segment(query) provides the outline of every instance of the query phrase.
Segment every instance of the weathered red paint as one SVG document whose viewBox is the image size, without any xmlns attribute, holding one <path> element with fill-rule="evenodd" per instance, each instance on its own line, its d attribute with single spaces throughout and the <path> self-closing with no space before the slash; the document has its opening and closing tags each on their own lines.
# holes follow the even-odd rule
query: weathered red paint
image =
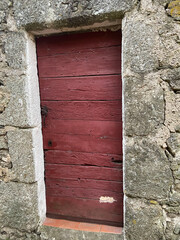
<svg viewBox="0 0 180 240">
<path fill-rule="evenodd" d="M 41 99 L 46 101 L 48 100 L 52 101 L 53 100 L 81 100 L 85 101 L 94 100 L 121 100 L 121 81 L 119 81 L 120 77 L 119 75 L 105 75 L 103 76 L 74 77 L 56 78 L 41 78 L 40 81 L 41 95 Z M 61 94 L 59 94 L 59 89 L 61 89 Z"/>
<path fill-rule="evenodd" d="M 48 110 L 48 118 L 52 119 L 71 120 L 83 120 L 104 121 L 116 121 L 120 122 L 121 121 L 122 103 L 119 99 L 118 101 L 41 101 L 42 106 L 47 106 Z"/>
<path fill-rule="evenodd" d="M 54 150 L 50 150 L 45 152 L 45 159 L 46 163 L 51 164 L 59 164 L 78 165 L 86 165 L 104 167 L 116 168 L 119 167 L 121 163 L 122 165 L 122 156 L 120 153 L 119 155 L 113 154 L 92 153 L 82 152 L 78 152 Z"/>
<path fill-rule="evenodd" d="M 45 154 L 45 165 L 47 208 L 47 214 L 54 215 L 64 218 L 80 219 L 86 221 L 90 221 L 106 223 L 119 226 L 122 225 L 123 214 L 122 163 L 122 107 L 121 90 L 122 92 L 120 63 L 121 59 L 120 42 L 121 39 L 120 32 L 108 32 L 104 32 L 73 34 L 68 34 L 37 39 L 38 64 L 40 85 L 41 101 L 41 105 L 46 107 L 46 111 L 47 115 L 43 117 L 43 138 Z M 106 197 L 104 202 L 100 201 Z"/>
</svg>

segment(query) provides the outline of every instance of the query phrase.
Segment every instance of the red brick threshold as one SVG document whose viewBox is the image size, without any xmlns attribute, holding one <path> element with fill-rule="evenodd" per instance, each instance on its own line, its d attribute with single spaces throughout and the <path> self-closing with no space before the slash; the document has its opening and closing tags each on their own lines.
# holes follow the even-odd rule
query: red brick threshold
<svg viewBox="0 0 180 240">
<path fill-rule="evenodd" d="M 89 223 L 77 222 L 66 220 L 56 219 L 46 218 L 46 219 L 43 224 L 45 226 L 60 228 L 65 229 L 69 229 L 82 231 L 93 232 L 105 233 L 118 234 L 122 234 L 122 229 L 121 227 L 117 227 L 105 225 L 95 224 Z"/>
</svg>

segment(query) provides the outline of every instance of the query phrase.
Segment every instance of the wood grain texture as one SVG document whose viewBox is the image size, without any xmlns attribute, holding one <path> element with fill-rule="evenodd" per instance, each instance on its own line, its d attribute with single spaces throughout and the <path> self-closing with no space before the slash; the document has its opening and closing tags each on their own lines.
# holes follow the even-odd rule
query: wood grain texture
<svg viewBox="0 0 180 240">
<path fill-rule="evenodd" d="M 39 76 L 40 78 L 45 77 L 53 77 L 76 76 L 98 75 L 113 74 L 121 74 L 120 67 L 120 63 L 121 59 L 120 52 L 120 46 L 114 46 L 107 48 L 99 48 L 95 50 L 82 50 L 75 53 L 69 53 L 60 55 L 56 55 L 47 57 L 39 57 L 38 62 Z"/>
<path fill-rule="evenodd" d="M 52 100 L 50 101 L 59 100 L 114 100 L 121 99 L 121 90 L 122 86 L 121 85 L 120 76 L 112 75 L 108 76 L 100 76 L 78 77 L 55 78 L 40 78 L 40 91 L 42 100 Z"/>
<path fill-rule="evenodd" d="M 60 187 L 66 187 L 66 188 L 70 187 L 76 189 L 74 188 L 90 189 L 94 189 L 97 191 L 102 190 L 115 192 L 119 194 L 122 194 L 123 188 L 122 178 L 117 181 L 98 180 L 90 179 L 74 178 L 58 179 L 54 179 L 50 177 L 46 178 L 46 188 L 52 188 L 56 190 L 57 192 Z"/>
<path fill-rule="evenodd" d="M 101 196 L 108 196 L 114 199 L 114 201 L 121 201 L 122 199 L 122 193 L 120 194 L 116 192 L 98 189 L 92 189 L 78 188 L 74 188 L 70 186 L 66 187 L 59 186 L 58 188 L 48 187 L 46 189 L 46 194 L 50 196 L 68 197 L 77 198 L 90 199 L 99 200 Z"/>
<path fill-rule="evenodd" d="M 107 31 L 105 32 L 100 32 L 84 33 L 78 34 L 74 33 L 55 36 L 43 37 L 37 38 L 37 54 L 39 57 L 42 56 L 47 56 L 65 53 L 74 52 L 79 50 L 86 49 L 99 48 L 112 46 L 117 45 L 121 45 L 121 31 L 117 31 L 111 32 Z"/>
<path fill-rule="evenodd" d="M 47 107 L 48 109 L 48 114 L 47 118 L 51 119 L 70 120 L 87 120 L 106 121 L 116 121 L 120 122 L 122 117 L 122 102 L 120 101 L 67 101 L 41 101 L 41 105 Z"/>
<path fill-rule="evenodd" d="M 55 164 L 77 165 L 88 165 L 114 168 L 118 168 L 122 162 L 122 156 L 121 154 L 117 155 L 113 154 L 108 154 L 90 153 L 76 152 L 68 151 L 70 152 L 65 151 L 55 150 L 48 150 L 50 151 L 45 151 L 45 161 L 46 163 Z"/>
<path fill-rule="evenodd" d="M 43 128 L 43 134 L 64 134 L 79 135 L 98 136 L 102 138 L 111 139 L 122 139 L 122 130 L 121 132 L 122 126 L 122 122 L 108 121 L 98 121 L 78 120 L 68 120 L 52 119 L 48 116 L 45 121 L 45 125 Z"/>
<path fill-rule="evenodd" d="M 118 169 L 116 168 L 98 167 L 90 166 L 66 165 L 46 164 L 46 177 L 61 179 L 72 178 L 87 179 L 92 179 L 114 181 L 119 181 L 121 178 L 122 180 L 122 168 L 119 167 Z"/>
<path fill-rule="evenodd" d="M 122 142 L 121 140 L 117 140 L 109 139 L 101 137 L 81 135 L 58 134 L 53 134 L 49 133 L 48 134 L 44 134 L 43 139 L 44 145 L 44 149 L 57 150 L 67 151 L 86 152 L 102 153 L 115 154 L 122 154 Z"/>
<path fill-rule="evenodd" d="M 61 215 L 75 217 L 80 217 L 85 219 L 89 219 L 104 220 L 108 220 L 113 222 L 117 222 L 118 225 L 122 225 L 123 216 L 122 205 L 122 198 L 120 202 L 106 203 L 101 203 L 97 200 L 88 199 L 84 199 L 65 197 L 51 196 L 47 195 L 47 211 L 52 214 L 54 213 L 55 214 L 59 213 Z"/>
<path fill-rule="evenodd" d="M 41 106 L 45 106 L 48 110 L 46 118 L 43 117 L 43 142 L 45 153 L 45 172 L 46 188 L 47 214 L 52 214 L 64 217 L 95 221 L 122 226 L 123 218 L 123 191 L 122 152 L 122 99 L 121 94 L 122 90 L 121 77 L 121 31 L 113 32 L 107 31 L 103 32 L 76 34 L 67 34 L 58 36 L 44 37 L 37 38 L 38 68 L 40 83 Z M 103 203 L 99 200 L 103 197 L 110 198 L 112 202 Z"/>
</svg>

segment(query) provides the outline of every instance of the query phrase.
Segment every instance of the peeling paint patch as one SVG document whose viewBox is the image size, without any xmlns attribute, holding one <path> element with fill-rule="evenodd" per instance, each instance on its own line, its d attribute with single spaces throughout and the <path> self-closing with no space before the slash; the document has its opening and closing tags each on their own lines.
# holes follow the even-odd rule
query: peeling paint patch
<svg viewBox="0 0 180 240">
<path fill-rule="evenodd" d="M 102 203 L 112 203 L 116 201 L 113 197 L 103 196 L 102 195 L 99 199 L 99 202 Z"/>
</svg>

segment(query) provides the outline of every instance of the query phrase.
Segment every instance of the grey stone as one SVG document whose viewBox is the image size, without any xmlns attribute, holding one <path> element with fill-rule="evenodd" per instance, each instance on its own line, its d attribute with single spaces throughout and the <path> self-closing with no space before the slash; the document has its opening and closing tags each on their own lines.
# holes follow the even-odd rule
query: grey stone
<svg viewBox="0 0 180 240">
<path fill-rule="evenodd" d="M 175 127 L 175 131 L 179 133 L 180 133 L 180 124 L 177 124 Z"/>
<path fill-rule="evenodd" d="M 0 227 L 6 227 L 13 228 L 21 230 L 33 230 L 37 228 L 39 220 L 38 210 L 37 191 L 37 185 L 36 183 L 32 184 L 26 184 L 15 182 L 3 183 L 5 182 L 0 182 L 0 197 L 1 195 L 0 202 L 1 209 L 0 214 Z"/>
<path fill-rule="evenodd" d="M 26 41 L 25 38 L 24 33 L 18 32 L 9 32 L 6 37 L 5 52 L 6 57 L 8 65 L 11 67 L 15 69 L 21 69 L 25 68 L 26 64 L 26 56 L 25 45 Z"/>
<path fill-rule="evenodd" d="M 41 240 L 82 240 L 123 240 L 123 235 L 121 234 L 101 233 L 99 232 L 92 232 L 82 231 L 67 229 L 53 227 L 47 226 L 41 226 L 39 230 L 40 230 L 41 234 Z"/>
<path fill-rule="evenodd" d="M 147 140 L 140 140 L 136 139 L 135 141 L 126 138 L 126 145 L 125 154 L 126 158 L 125 165 L 125 190 L 127 195 L 135 197 L 142 197 L 150 199 L 167 199 L 170 188 L 173 182 L 173 178 L 171 173 L 170 166 L 169 162 L 164 152 L 164 150 L 159 147 L 154 143 Z"/>
<path fill-rule="evenodd" d="M 126 198 L 126 220 L 125 231 L 126 239 L 131 240 L 165 240 L 163 225 L 164 220 L 163 217 L 163 213 L 161 207 L 158 205 L 149 205 L 143 202 L 143 200 L 133 199 Z"/>
<path fill-rule="evenodd" d="M 8 7 L 12 5 L 11 1 L 9 0 L 1 0 L 0 3 L 0 10 L 8 10 Z"/>
<path fill-rule="evenodd" d="M 35 148 L 39 148 L 39 143 L 34 142 L 34 131 L 36 135 L 38 130 L 39 129 L 20 129 L 22 130 L 9 131 L 7 135 L 8 136 L 9 152 L 11 159 L 13 167 L 12 169 L 13 177 L 14 180 L 29 183 L 34 182 L 39 179 L 43 176 L 44 167 L 43 166 L 44 162 L 43 164 L 42 148 L 40 152 Z M 39 139 L 39 142 L 41 142 L 41 139 Z M 38 151 L 33 151 L 36 150 Z"/>
<path fill-rule="evenodd" d="M 21 240 L 40 240 L 40 236 L 37 234 L 33 232 L 28 232 L 30 233 L 23 231 L 19 231 L 19 230 L 6 227 L 4 227 L 0 229 L 0 239 L 3 240 L 18 240 L 16 239 Z"/>
<path fill-rule="evenodd" d="M 8 147 L 7 140 L 5 136 L 0 136 L 0 149 L 8 149 Z"/>
<path fill-rule="evenodd" d="M 171 1 L 168 6 L 167 11 L 168 14 L 176 20 L 180 20 L 180 13 L 179 8 L 180 10 L 180 2 L 177 0 L 173 0 L 175 1 Z"/>
<path fill-rule="evenodd" d="M 0 22 L 1 24 L 6 22 L 6 13 L 4 11 L 0 11 Z"/>
<path fill-rule="evenodd" d="M 7 87 L 0 87 L 0 113 L 2 113 L 8 105 L 10 98 L 9 94 L 6 88 Z"/>
<path fill-rule="evenodd" d="M 170 137 L 167 141 L 167 145 L 169 150 L 171 153 L 171 154 L 175 156 L 179 151 L 180 153 L 180 134 L 178 133 L 171 133 Z"/>
<path fill-rule="evenodd" d="M 47 28 L 71 27 L 75 27 L 85 25 L 89 25 L 99 21 L 100 22 L 107 20 L 107 18 L 110 20 L 116 19 L 122 17 L 123 14 L 133 8 L 137 1 L 138 0 L 107 0 L 103 1 L 99 0 L 98 1 L 92 0 L 88 1 L 86 0 L 78 1 L 80 0 L 74 1 L 70 0 L 66 1 L 62 0 L 55 1 L 43 0 L 38 1 L 34 0 L 29 1 L 19 0 L 14 0 L 14 14 L 18 27 L 24 26 L 27 30 L 35 30 Z M 74 21 L 70 21 L 71 18 Z"/>
<path fill-rule="evenodd" d="M 1 150 L 0 153 L 0 166 L 4 168 L 7 167 L 8 168 L 12 168 L 11 158 L 10 160 L 9 152 L 6 150 Z"/>
<path fill-rule="evenodd" d="M 32 126 L 31 120 L 29 115 L 30 115 L 28 111 L 30 111 L 29 104 L 28 105 L 29 99 L 27 93 L 27 80 L 23 74 L 20 78 L 20 76 L 15 77 L 13 76 L 8 77 L 8 79 L 6 83 L 6 86 L 11 94 L 10 95 L 10 99 L 7 106 L 3 112 L 0 116 L 0 125 L 5 125 L 23 127 L 27 127 Z M 36 113 L 38 117 L 40 114 L 40 109 L 39 111 L 39 115 L 37 111 Z M 40 103 L 38 107 L 39 109 L 40 107 Z"/>
<path fill-rule="evenodd" d="M 180 203 L 180 193 L 176 192 L 172 193 L 174 194 L 171 194 L 170 198 L 168 200 L 167 205 L 177 207 L 179 207 Z"/>
<path fill-rule="evenodd" d="M 0 136 L 6 135 L 6 131 L 4 127 L 0 127 Z"/>
<path fill-rule="evenodd" d="M 124 94 L 125 102 L 124 100 L 125 110 L 125 135 L 130 136 L 145 136 L 150 134 L 154 134 L 157 130 L 164 122 L 164 102 L 163 91 L 158 84 L 151 88 L 143 90 L 143 86 L 147 84 L 146 83 L 143 78 L 134 77 L 133 75 L 128 77 L 124 77 L 124 81 L 125 89 Z"/>
<path fill-rule="evenodd" d="M 178 235 L 179 233 L 180 235 L 180 224 L 179 223 L 177 224 L 176 225 L 174 229 L 174 234 Z"/>
<path fill-rule="evenodd" d="M 156 45 L 157 47 L 157 37 L 158 33 L 154 25 L 147 24 L 142 20 L 137 21 L 133 20 L 126 23 L 126 25 L 123 30 L 123 66 L 129 67 L 132 71 L 139 73 L 146 73 L 154 70 L 158 68 L 159 64 L 158 63 L 158 57 L 155 50 L 154 49 Z"/>
<path fill-rule="evenodd" d="M 168 220 L 166 223 L 166 227 L 165 232 L 166 240 L 178 240 L 177 234 L 174 233 L 174 228 L 175 228 L 173 219 L 172 221 Z"/>
<path fill-rule="evenodd" d="M 180 67 L 178 68 L 170 69 L 164 73 L 162 75 L 161 73 L 161 77 L 163 80 L 168 82 L 173 90 L 176 90 L 174 91 L 180 90 Z"/>
</svg>

